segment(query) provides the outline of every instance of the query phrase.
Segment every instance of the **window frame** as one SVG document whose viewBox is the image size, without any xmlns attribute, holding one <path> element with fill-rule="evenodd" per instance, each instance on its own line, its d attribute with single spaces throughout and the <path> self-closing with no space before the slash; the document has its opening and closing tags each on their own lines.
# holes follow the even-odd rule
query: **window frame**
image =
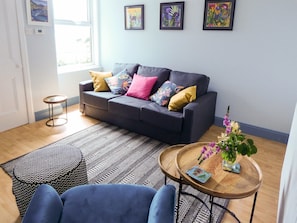
<svg viewBox="0 0 297 223">
<path fill-rule="evenodd" d="M 93 69 L 95 69 L 99 67 L 99 61 L 98 50 L 99 52 L 98 44 L 99 40 L 98 39 L 99 36 L 98 31 L 98 5 L 96 4 L 96 0 L 87 0 L 87 21 L 77 21 L 62 19 L 56 19 L 54 15 L 53 16 L 53 20 L 54 28 L 58 25 L 72 26 L 83 27 L 90 27 L 90 34 L 91 61 L 90 63 L 82 64 L 67 65 L 59 67 L 57 63 L 57 68 L 58 74 L 68 73 L 78 71 Z M 54 36 L 56 42 L 56 35 L 55 37 Z M 58 58 L 55 59 L 58 61 Z M 57 53 L 56 56 L 57 57 Z"/>
</svg>

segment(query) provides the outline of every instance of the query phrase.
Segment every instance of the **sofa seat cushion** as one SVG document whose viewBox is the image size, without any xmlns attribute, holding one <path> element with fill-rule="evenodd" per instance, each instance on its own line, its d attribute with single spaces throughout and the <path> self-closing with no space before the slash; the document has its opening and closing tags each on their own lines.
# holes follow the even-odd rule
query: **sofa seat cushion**
<svg viewBox="0 0 297 223">
<path fill-rule="evenodd" d="M 168 111 L 168 107 L 163 107 L 159 105 L 156 103 L 149 103 L 151 104 L 144 105 L 141 112 L 140 117 L 141 121 L 142 121 L 169 131 L 178 132 L 182 131 L 183 119 L 183 114 L 180 112 L 176 112 Z"/>
<path fill-rule="evenodd" d="M 140 119 L 141 106 L 142 107 L 152 102 L 132 97 L 126 96 L 122 96 L 120 97 L 114 98 L 108 101 L 108 108 L 109 112 L 113 113 L 114 115 L 124 117 L 129 119 L 138 120 Z"/>
<path fill-rule="evenodd" d="M 86 91 L 83 93 L 84 103 L 95 107 L 104 110 L 108 110 L 108 100 L 112 99 L 113 98 L 119 97 L 121 95 L 116 95 L 110 92 L 100 92 L 90 91 Z"/>
</svg>

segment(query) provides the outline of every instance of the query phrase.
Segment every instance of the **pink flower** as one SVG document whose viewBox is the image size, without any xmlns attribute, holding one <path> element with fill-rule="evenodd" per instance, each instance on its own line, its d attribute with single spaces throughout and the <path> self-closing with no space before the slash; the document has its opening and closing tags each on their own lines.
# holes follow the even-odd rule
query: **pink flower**
<svg viewBox="0 0 297 223">
<path fill-rule="evenodd" d="M 213 148 L 214 146 L 215 148 L 216 143 L 215 142 L 211 142 L 210 141 L 209 146 Z"/>
</svg>

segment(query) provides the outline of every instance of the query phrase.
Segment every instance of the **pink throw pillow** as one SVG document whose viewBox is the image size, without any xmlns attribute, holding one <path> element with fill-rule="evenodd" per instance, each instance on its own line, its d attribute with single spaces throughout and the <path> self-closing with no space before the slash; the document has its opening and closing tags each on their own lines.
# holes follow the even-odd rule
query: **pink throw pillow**
<svg viewBox="0 0 297 223">
<path fill-rule="evenodd" d="M 142 99 L 147 100 L 149 99 L 150 93 L 153 87 L 157 80 L 157 78 L 156 76 L 152 77 L 145 77 L 140 75 L 134 74 L 134 76 L 131 84 L 126 94 L 128 96 L 129 96 Z"/>
</svg>

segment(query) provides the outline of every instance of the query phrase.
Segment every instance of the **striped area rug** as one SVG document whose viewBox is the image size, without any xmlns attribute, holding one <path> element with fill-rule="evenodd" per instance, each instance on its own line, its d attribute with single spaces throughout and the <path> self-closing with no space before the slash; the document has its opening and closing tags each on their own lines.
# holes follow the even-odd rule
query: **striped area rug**
<svg viewBox="0 0 297 223">
<path fill-rule="evenodd" d="M 88 177 L 89 183 L 94 184 L 112 183 L 137 184 L 145 185 L 159 189 L 164 183 L 164 175 L 161 171 L 158 165 L 158 157 L 160 152 L 168 146 L 168 145 L 159 141 L 102 122 L 65 138 L 43 148 L 60 144 L 68 144 L 80 148 L 86 160 Z M 189 196 L 182 195 L 180 201 L 179 218 L 179 222 L 186 223 L 201 223 L 208 222 L 209 218 L 209 212 L 200 201 Z M 197 196 L 207 203 L 209 199 L 208 196 L 188 186 L 184 186 L 184 190 Z M 214 206 L 213 215 L 213 222 L 221 222 L 224 212 L 221 208 Z M 16 159 L 0 165 L 10 176 L 14 165 L 18 159 Z M 228 204 L 228 200 L 215 198 L 215 202 L 226 207 Z M 175 185 L 178 190 L 178 183 L 168 179 L 167 183 Z"/>
</svg>

